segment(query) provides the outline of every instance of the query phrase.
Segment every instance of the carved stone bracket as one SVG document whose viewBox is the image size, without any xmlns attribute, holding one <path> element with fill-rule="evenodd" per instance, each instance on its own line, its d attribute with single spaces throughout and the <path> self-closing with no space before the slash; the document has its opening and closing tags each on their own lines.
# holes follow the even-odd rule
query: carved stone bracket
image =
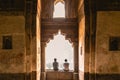
<svg viewBox="0 0 120 80">
<path fill-rule="evenodd" d="M 74 42 L 78 41 L 78 28 L 77 19 L 73 18 L 74 19 L 42 19 L 42 23 L 41 32 L 42 30 L 41 34 L 42 38 L 41 38 L 43 42 L 47 42 L 45 43 L 50 42 L 48 41 L 54 38 L 54 35 L 58 34 L 59 29 L 60 30 L 62 35 L 64 35 L 67 41 L 68 39 L 71 43 Z"/>
</svg>

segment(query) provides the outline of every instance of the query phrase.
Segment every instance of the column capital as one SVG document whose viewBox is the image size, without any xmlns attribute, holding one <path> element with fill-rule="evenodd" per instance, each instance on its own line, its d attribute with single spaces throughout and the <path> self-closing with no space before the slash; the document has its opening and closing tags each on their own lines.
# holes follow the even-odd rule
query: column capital
<svg viewBox="0 0 120 80">
<path fill-rule="evenodd" d="M 74 46 L 78 47 L 78 42 L 77 41 L 75 42 L 71 42 L 74 44 L 71 46 L 76 47 Z"/>
<path fill-rule="evenodd" d="M 45 42 L 41 42 L 41 45 L 45 47 L 47 46 L 47 43 Z"/>
<path fill-rule="evenodd" d="M 76 41 L 74 42 L 73 42 L 74 54 L 74 70 L 76 74 L 79 70 L 78 71 L 79 67 L 79 60 L 78 53 L 79 55 L 78 50 L 78 42 Z"/>
</svg>

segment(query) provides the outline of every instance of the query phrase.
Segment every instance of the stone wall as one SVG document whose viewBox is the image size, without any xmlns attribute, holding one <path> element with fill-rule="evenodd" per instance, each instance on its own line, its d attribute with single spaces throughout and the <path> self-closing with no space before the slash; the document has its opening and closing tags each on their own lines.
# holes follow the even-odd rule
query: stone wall
<svg viewBox="0 0 120 80">
<path fill-rule="evenodd" d="M 48 18 L 52 19 L 53 17 L 53 13 L 55 9 L 54 10 L 55 2 L 56 1 L 58 1 L 56 0 L 42 0 L 42 2 L 41 0 L 42 5 L 41 9 L 42 7 L 41 11 L 42 9 L 41 14 L 42 16 L 41 17 L 45 19 L 45 18 L 48 19 Z M 77 10 L 78 4 L 77 6 L 78 0 L 63 0 L 65 5 L 65 17 L 68 18 L 76 18 L 77 16 Z M 59 1 L 60 1 L 62 0 L 58 0 Z"/>
<path fill-rule="evenodd" d="M 97 77 L 96 75 L 97 80 L 119 80 L 120 78 L 120 51 L 109 51 L 109 41 L 110 37 L 114 37 L 112 36 L 117 37 L 115 36 L 120 37 L 120 11 L 100 11 L 98 12 L 97 13 L 97 23 L 96 38 L 96 49 L 95 62 Z"/>
<path fill-rule="evenodd" d="M 25 78 L 24 72 L 26 71 L 25 58 L 25 21 L 24 16 L 0 16 L 0 80 L 15 80 L 15 79 L 17 76 L 18 80 L 21 80 Z M 12 49 L 4 49 L 2 48 L 3 44 L 3 36 L 12 36 Z M 12 76 L 14 77 L 11 77 Z"/>
</svg>

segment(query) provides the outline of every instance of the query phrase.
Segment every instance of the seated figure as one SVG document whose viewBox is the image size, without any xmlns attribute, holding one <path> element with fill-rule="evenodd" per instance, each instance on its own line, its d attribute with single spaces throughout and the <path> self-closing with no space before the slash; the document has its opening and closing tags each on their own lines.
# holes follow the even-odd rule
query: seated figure
<svg viewBox="0 0 120 80">
<path fill-rule="evenodd" d="M 65 63 L 63 64 L 64 68 L 64 71 L 69 71 L 69 62 L 68 64 L 67 59 L 65 59 Z"/>
<path fill-rule="evenodd" d="M 54 57 L 53 68 L 56 72 L 58 69 L 59 64 L 58 63 L 56 57 L 55 59 Z"/>
</svg>

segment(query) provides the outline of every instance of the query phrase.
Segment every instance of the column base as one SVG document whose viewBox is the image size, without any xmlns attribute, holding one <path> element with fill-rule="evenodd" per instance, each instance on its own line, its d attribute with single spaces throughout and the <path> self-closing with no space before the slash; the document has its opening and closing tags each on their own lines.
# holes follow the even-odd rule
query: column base
<svg viewBox="0 0 120 80">
<path fill-rule="evenodd" d="M 73 74 L 73 80 L 79 80 L 79 74 L 75 72 Z"/>
<path fill-rule="evenodd" d="M 41 80 L 46 80 L 46 72 L 41 72 Z"/>
</svg>

